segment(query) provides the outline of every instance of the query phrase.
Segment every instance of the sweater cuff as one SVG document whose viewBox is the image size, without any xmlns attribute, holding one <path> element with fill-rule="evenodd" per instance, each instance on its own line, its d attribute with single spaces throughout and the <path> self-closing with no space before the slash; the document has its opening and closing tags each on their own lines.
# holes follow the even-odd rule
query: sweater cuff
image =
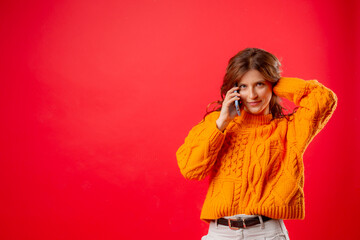
<svg viewBox="0 0 360 240">
<path fill-rule="evenodd" d="M 226 134 L 227 130 L 226 130 L 223 132 L 218 129 L 215 121 L 210 121 L 206 127 L 205 131 L 205 135 L 208 140 L 208 150 L 206 151 L 209 156 L 216 154 L 221 148 L 225 139 Z"/>
<path fill-rule="evenodd" d="M 218 129 L 215 122 L 208 128 L 212 129 L 212 131 L 209 137 L 209 154 L 215 154 L 221 147 L 224 141 L 226 134 L 226 130 L 223 132 Z"/>
</svg>

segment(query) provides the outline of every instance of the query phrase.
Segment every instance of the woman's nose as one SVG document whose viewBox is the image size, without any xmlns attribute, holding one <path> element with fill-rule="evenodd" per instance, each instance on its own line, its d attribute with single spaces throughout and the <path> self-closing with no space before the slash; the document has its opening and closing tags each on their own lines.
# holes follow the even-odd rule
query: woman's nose
<svg viewBox="0 0 360 240">
<path fill-rule="evenodd" d="M 249 97 L 252 99 L 256 99 L 258 95 L 257 94 L 255 90 L 256 89 L 250 89 Z"/>
</svg>

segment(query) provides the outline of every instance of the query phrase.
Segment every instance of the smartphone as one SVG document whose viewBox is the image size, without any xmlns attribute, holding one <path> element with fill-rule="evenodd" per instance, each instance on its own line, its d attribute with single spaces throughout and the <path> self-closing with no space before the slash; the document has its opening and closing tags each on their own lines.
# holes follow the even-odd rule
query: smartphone
<svg viewBox="0 0 360 240">
<path fill-rule="evenodd" d="M 241 115 L 240 108 L 240 104 L 239 100 L 235 100 L 235 106 L 237 114 L 239 117 Z M 235 87 L 238 87 L 238 83 L 235 83 Z M 238 92 L 240 91 L 236 90 L 233 92 L 240 93 Z"/>
</svg>

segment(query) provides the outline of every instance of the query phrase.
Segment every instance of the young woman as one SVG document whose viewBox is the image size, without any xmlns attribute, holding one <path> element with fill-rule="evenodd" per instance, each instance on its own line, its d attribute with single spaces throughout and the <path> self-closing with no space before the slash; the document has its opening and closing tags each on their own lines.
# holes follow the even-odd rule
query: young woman
<svg viewBox="0 0 360 240">
<path fill-rule="evenodd" d="M 209 233 L 202 239 L 288 239 L 288 234 L 282 219 L 303 219 L 305 215 L 304 202 L 304 167 L 302 157 L 308 145 L 316 134 L 323 128 L 336 108 L 337 98 L 333 92 L 315 80 L 306 81 L 298 78 L 286 78 L 280 76 L 280 62 L 273 54 L 257 48 L 246 48 L 230 59 L 221 89 L 220 107 L 206 116 L 199 124 L 192 128 L 185 141 L 176 154 L 180 170 L 185 178 L 201 180 L 209 175 L 209 187 L 201 213 L 201 219 L 209 223 Z M 279 97 L 285 98 L 295 103 L 297 109 L 291 114 L 285 114 L 279 102 Z M 236 112 L 236 103 L 241 108 Z"/>
</svg>

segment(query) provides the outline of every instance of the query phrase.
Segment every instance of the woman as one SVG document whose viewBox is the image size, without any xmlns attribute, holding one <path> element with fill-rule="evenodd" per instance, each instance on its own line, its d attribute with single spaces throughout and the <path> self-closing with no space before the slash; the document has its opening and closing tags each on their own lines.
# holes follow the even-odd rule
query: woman
<svg viewBox="0 0 360 240">
<path fill-rule="evenodd" d="M 336 108 L 337 98 L 333 92 L 315 80 L 306 81 L 296 78 L 285 78 L 280 76 L 280 61 L 272 54 L 258 48 L 246 48 L 230 59 L 221 89 L 221 106 L 216 110 L 208 114 L 199 124 L 192 128 L 184 143 L 176 153 L 180 170 L 185 178 L 201 180 L 210 175 L 209 187 L 201 213 L 201 219 L 209 223 L 209 233 L 202 239 L 273 239 L 288 239 L 288 235 L 282 219 L 303 219 L 305 214 L 304 203 L 304 167 L 302 157 L 308 145 L 316 134 L 323 128 Z M 284 113 L 278 97 L 286 98 L 298 106 L 292 114 Z M 241 106 L 238 114 L 235 105 L 236 100 Z"/>
</svg>

